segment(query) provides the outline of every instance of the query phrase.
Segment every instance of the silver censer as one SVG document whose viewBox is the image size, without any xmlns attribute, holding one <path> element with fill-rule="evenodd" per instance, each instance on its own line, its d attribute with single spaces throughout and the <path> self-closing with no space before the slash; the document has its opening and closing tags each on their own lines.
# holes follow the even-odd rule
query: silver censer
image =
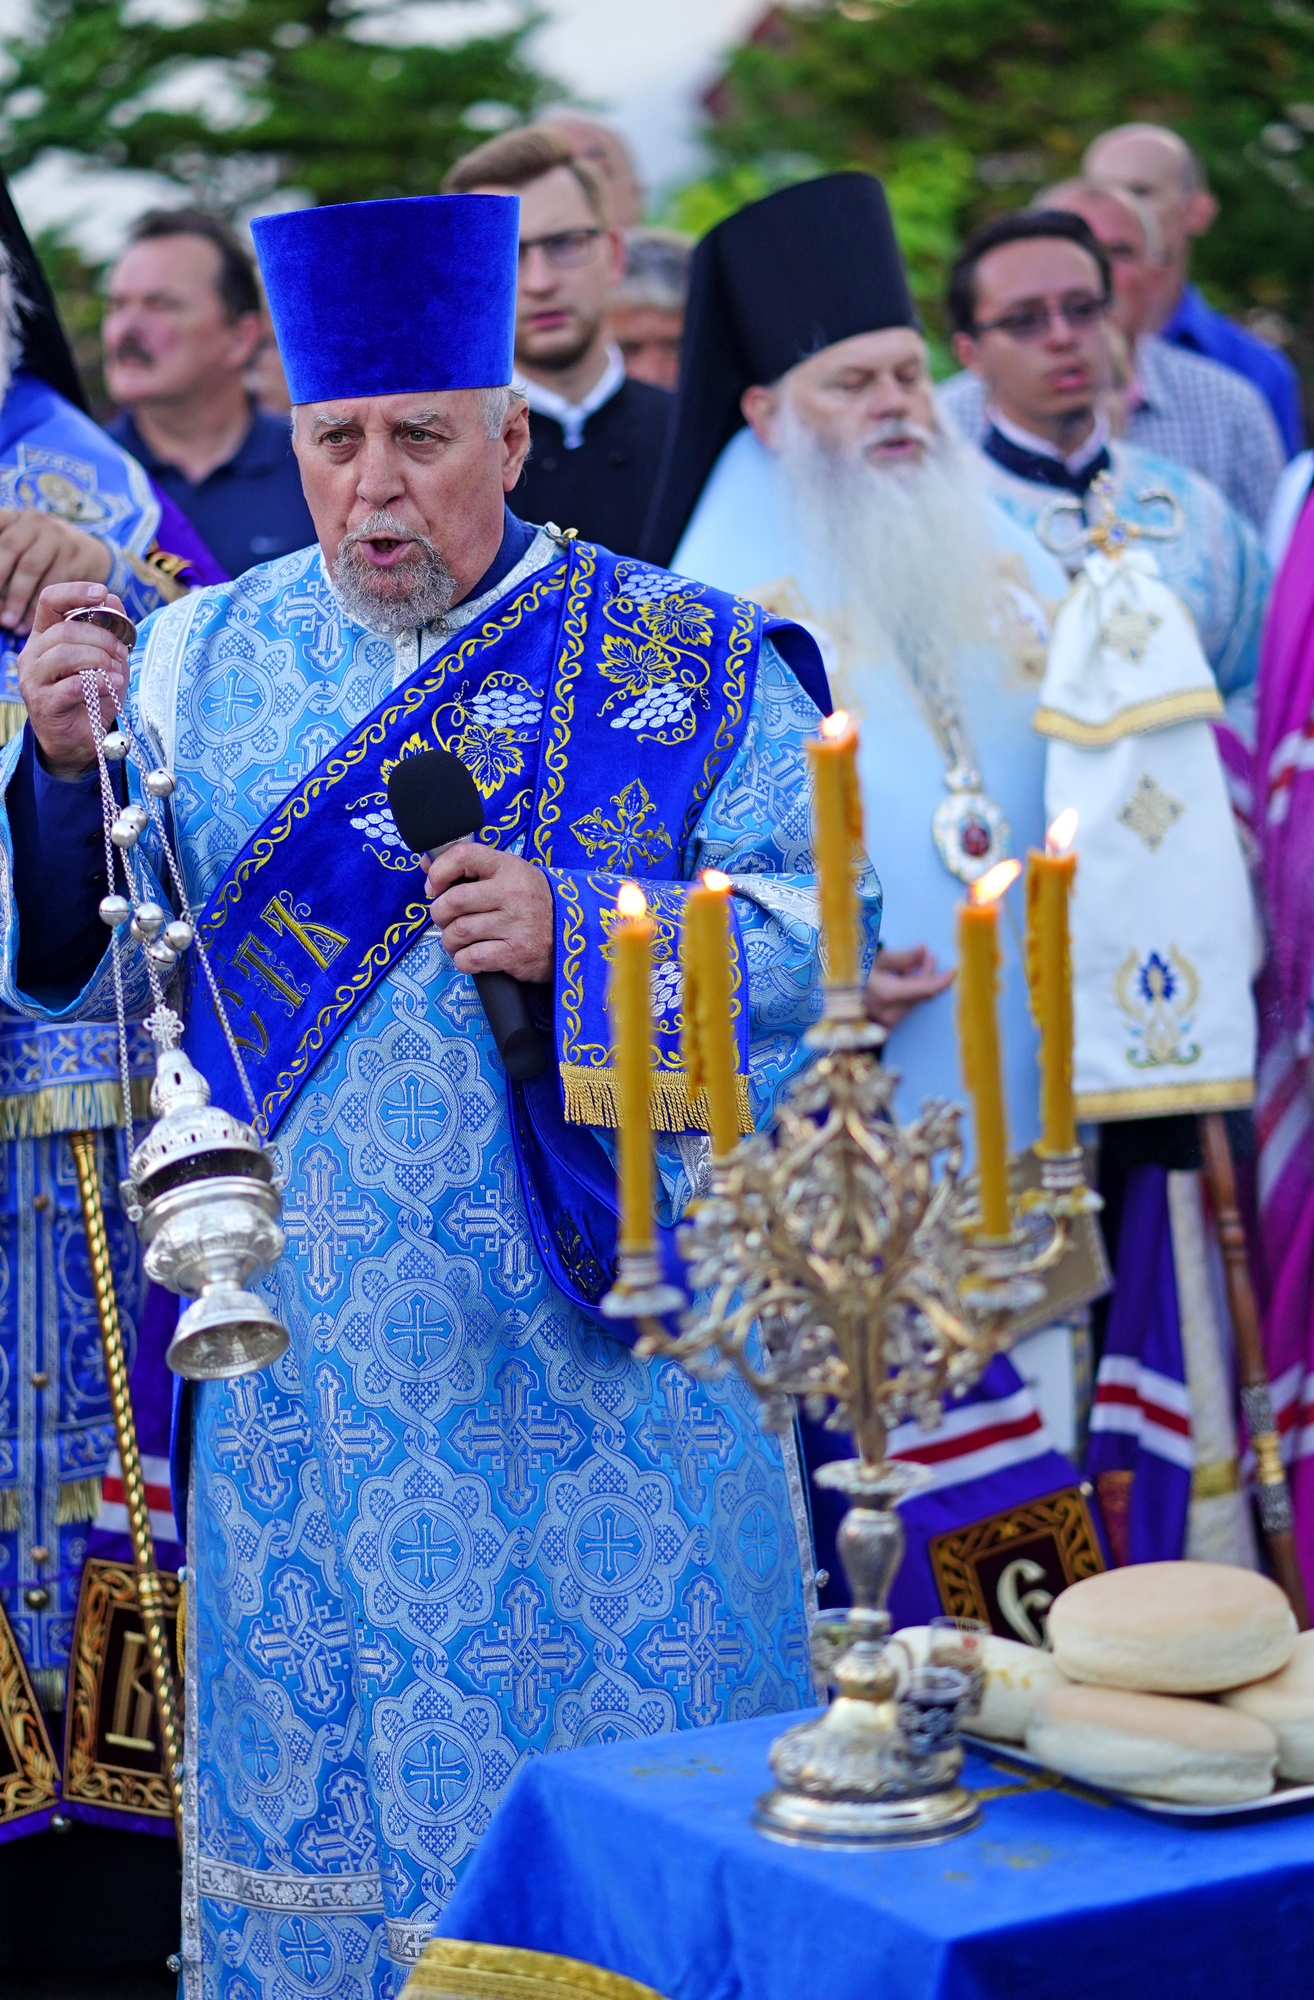
<svg viewBox="0 0 1314 2000">
<path fill-rule="evenodd" d="M 755 1823 L 778 1839 L 848 1845 L 899 1845 L 944 1839 L 975 1824 L 980 1808 L 958 1781 L 963 1754 L 953 1724 L 936 1732 L 900 1697 L 906 1664 L 891 1639 L 886 1597 L 903 1555 L 904 1533 L 896 1508 L 929 1478 L 917 1464 L 886 1457 L 887 1432 L 909 1417 L 931 1430 L 948 1400 L 970 1388 L 990 1358 L 1007 1347 L 1047 1292 L 1043 1279 L 1068 1252 L 1072 1221 L 1094 1203 L 1072 1162 L 1015 1205 L 1007 1239 L 982 1239 L 975 1190 L 964 1176 L 958 1110 L 932 1102 L 907 1126 L 895 1122 L 891 1103 L 898 1078 L 878 1060 L 885 1031 L 864 1022 L 859 988 L 830 988 L 825 1019 L 807 1036 L 819 1059 L 792 1083 L 770 1129 L 747 1138 L 711 1167 L 710 1192 L 695 1205 L 680 1244 L 698 1297 L 672 1338 L 652 1314 L 675 1310 L 680 1295 L 636 1304 L 624 1264 L 602 1310 L 641 1317 L 640 1353 L 668 1355 L 696 1370 L 733 1367 L 763 1401 L 766 1427 L 787 1430 L 796 1401 L 853 1437 L 859 1456 L 819 1467 L 817 1483 L 846 1494 L 850 1502 L 837 1547 L 851 1588 L 852 1608 L 823 1614 L 813 1631 L 813 1666 L 837 1691 L 829 1708 L 778 1736 L 769 1753 L 776 1785 L 757 1802 Z"/>
<path fill-rule="evenodd" d="M 126 720 L 107 733 L 102 722 L 102 693 L 113 695 L 105 676 L 86 672 L 80 677 L 97 752 L 104 822 L 106 869 L 111 888 L 99 908 L 110 931 L 125 1127 L 132 1134 L 124 955 L 129 944 L 139 945 L 154 1006 L 144 1022 L 156 1049 L 156 1071 L 149 1098 L 156 1122 L 132 1152 L 123 1192 L 128 1213 L 140 1231 L 148 1277 L 172 1291 L 195 1299 L 181 1315 L 167 1358 L 170 1369 L 190 1380 L 224 1379 L 258 1370 L 279 1357 L 289 1345 L 287 1330 L 248 1285 L 275 1265 L 286 1244 L 280 1218 L 282 1189 L 272 1153 L 257 1136 L 258 1109 L 191 908 L 163 806 L 177 788 L 174 776 L 147 756 Z M 182 1022 L 164 994 L 184 952 L 197 953 L 253 1117 L 251 1125 L 211 1104 L 208 1082 L 181 1050 Z M 177 918 L 157 901 L 138 843 L 149 830 L 173 887 Z M 130 761 L 140 773 L 141 802 L 120 807 L 110 776 L 110 764 Z M 89 622 L 110 624 L 131 647 L 136 631 L 123 615 L 98 610 Z M 127 881 L 127 896 L 114 889 L 116 858 Z"/>
</svg>

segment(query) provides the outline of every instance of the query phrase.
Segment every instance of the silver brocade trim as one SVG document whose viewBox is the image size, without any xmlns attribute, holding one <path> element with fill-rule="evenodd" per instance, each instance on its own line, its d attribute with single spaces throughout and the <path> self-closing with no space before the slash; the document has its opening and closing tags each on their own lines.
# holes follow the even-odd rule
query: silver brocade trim
<svg viewBox="0 0 1314 2000">
<path fill-rule="evenodd" d="M 734 893 L 754 903 L 770 917 L 780 922 L 787 928 L 792 923 L 815 932 L 820 926 L 820 906 L 818 893 L 772 876 L 745 874 L 734 874 L 730 877 Z"/>
<path fill-rule="evenodd" d="M 793 1424 L 779 1437 L 783 1466 L 796 1538 L 802 1580 L 806 1629 L 809 1635 L 819 1616 L 818 1586 L 811 1520 L 804 1480 L 805 1476 L 797 1426 Z M 808 1675 L 815 1705 L 824 1706 L 827 1696 L 825 1684 L 817 1679 L 808 1646 Z"/>
<path fill-rule="evenodd" d="M 1262 1528 L 1265 1534 L 1285 1534 L 1293 1532 L 1294 1520 L 1289 1486 L 1284 1473 L 1280 1482 L 1264 1483 L 1257 1476 L 1254 1488 Z M 1251 1440 L 1275 1433 L 1276 1429 L 1269 1386 L 1265 1383 L 1240 1387 L 1239 1398 L 1248 1435 Z"/>
<path fill-rule="evenodd" d="M 435 1922 L 419 1923 L 389 1918 L 386 1923 L 387 1953 L 394 1964 L 409 1966 L 415 1964 L 434 1935 Z"/>
<path fill-rule="evenodd" d="M 381 1874 L 376 1870 L 350 1875 L 288 1875 L 200 1856 L 197 1865 L 200 1895 L 256 1911 L 283 1912 L 338 1912 L 366 1914 L 382 1913 L 384 1907 Z"/>
<path fill-rule="evenodd" d="M 190 1533 L 191 1481 L 184 1501 L 185 1515 L 186 1555 L 184 1651 L 184 1738 L 181 1977 L 182 2000 L 202 2000 L 204 1979 L 201 1938 L 197 1863 L 199 1846 L 198 1753 L 199 1731 L 199 1633 L 193 1545 Z M 191 1398 L 193 1410 L 197 1399 Z"/>
</svg>

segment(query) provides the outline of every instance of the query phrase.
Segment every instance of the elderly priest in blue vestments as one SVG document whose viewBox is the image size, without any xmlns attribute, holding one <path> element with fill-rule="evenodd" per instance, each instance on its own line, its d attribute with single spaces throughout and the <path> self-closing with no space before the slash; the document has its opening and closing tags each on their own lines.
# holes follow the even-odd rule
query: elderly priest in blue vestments
<svg viewBox="0 0 1314 2000">
<path fill-rule="evenodd" d="M 654 1116 L 663 1253 L 708 1152 L 680 1067 L 678 937 L 685 886 L 707 864 L 732 876 L 739 1054 L 758 1121 L 795 1068 L 820 985 L 803 745 L 828 697 L 811 639 L 752 604 L 512 517 L 504 506 L 528 445 L 523 403 L 509 391 L 519 208 L 512 196 L 452 196 L 316 209 L 257 220 L 256 243 L 295 406 L 295 444 L 319 545 L 202 592 L 152 619 L 130 660 L 106 632 L 61 628 L 61 614 L 101 593 L 72 583 L 46 593 L 21 669 L 46 799 L 80 794 L 89 831 L 98 813 L 78 670 L 100 665 L 176 781 L 176 835 L 241 1050 L 286 1175 L 287 1252 L 265 1291 L 291 1332 L 291 1350 L 267 1371 L 190 1391 L 178 1421 L 189 1556 L 184 1991 L 199 2000 L 314 1993 L 355 2000 L 397 1992 L 516 1768 L 530 1754 L 796 1707 L 810 1699 L 805 1614 L 813 1589 L 802 1488 L 792 1448 L 762 1434 L 745 1390 L 635 1359 L 632 1328 L 597 1316 L 614 1267 L 612 1067 L 605 999 L 609 923 L 622 878 L 641 877 L 656 921 Z M 400 759 L 429 747 L 455 753 L 479 787 L 485 828 L 421 868 L 389 815 L 387 778 Z M 46 1019 L 105 1014 L 107 963 L 89 956 L 42 1005 L 16 979 L 86 890 L 51 858 L 8 929 L 4 1002 Z M 525 981 L 553 1060 L 532 1082 L 509 1083 L 469 975 L 493 968 Z M 201 980 L 190 997 L 189 1045 L 230 1109 L 244 1106 Z M 869 961 L 880 905 L 871 877 L 862 885 Z"/>
</svg>

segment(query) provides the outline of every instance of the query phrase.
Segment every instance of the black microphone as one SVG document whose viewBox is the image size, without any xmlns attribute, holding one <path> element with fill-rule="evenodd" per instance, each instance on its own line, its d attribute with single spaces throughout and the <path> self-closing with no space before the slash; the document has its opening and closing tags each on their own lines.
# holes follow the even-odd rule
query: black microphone
<svg viewBox="0 0 1314 2000">
<path fill-rule="evenodd" d="M 469 771 L 453 753 L 433 748 L 401 759 L 388 776 L 387 789 L 392 817 L 403 840 L 417 855 L 430 852 L 478 831 L 484 824 L 483 802 Z M 501 970 L 472 975 L 490 1029 L 508 1075 L 515 1081 L 530 1081 L 544 1070 L 547 1058 L 521 983 Z"/>
</svg>

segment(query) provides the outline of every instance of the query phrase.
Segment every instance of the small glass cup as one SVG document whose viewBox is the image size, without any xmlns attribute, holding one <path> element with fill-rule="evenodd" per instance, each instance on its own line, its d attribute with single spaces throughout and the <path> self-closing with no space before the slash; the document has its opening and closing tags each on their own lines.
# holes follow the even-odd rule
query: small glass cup
<svg viewBox="0 0 1314 2000">
<path fill-rule="evenodd" d="M 964 1719 L 969 1719 L 979 1711 L 986 1684 L 985 1644 L 990 1634 L 990 1627 L 979 1619 L 936 1616 L 929 1621 L 928 1664 L 954 1670 L 967 1677 L 972 1688 Z"/>
<path fill-rule="evenodd" d="M 925 1666 L 911 1670 L 900 1691 L 897 1714 L 907 1754 L 914 1763 L 921 1764 L 955 1748 L 960 1721 L 965 1707 L 971 1700 L 972 1682 L 968 1675 L 956 1669 L 939 1666 Z"/>
</svg>

